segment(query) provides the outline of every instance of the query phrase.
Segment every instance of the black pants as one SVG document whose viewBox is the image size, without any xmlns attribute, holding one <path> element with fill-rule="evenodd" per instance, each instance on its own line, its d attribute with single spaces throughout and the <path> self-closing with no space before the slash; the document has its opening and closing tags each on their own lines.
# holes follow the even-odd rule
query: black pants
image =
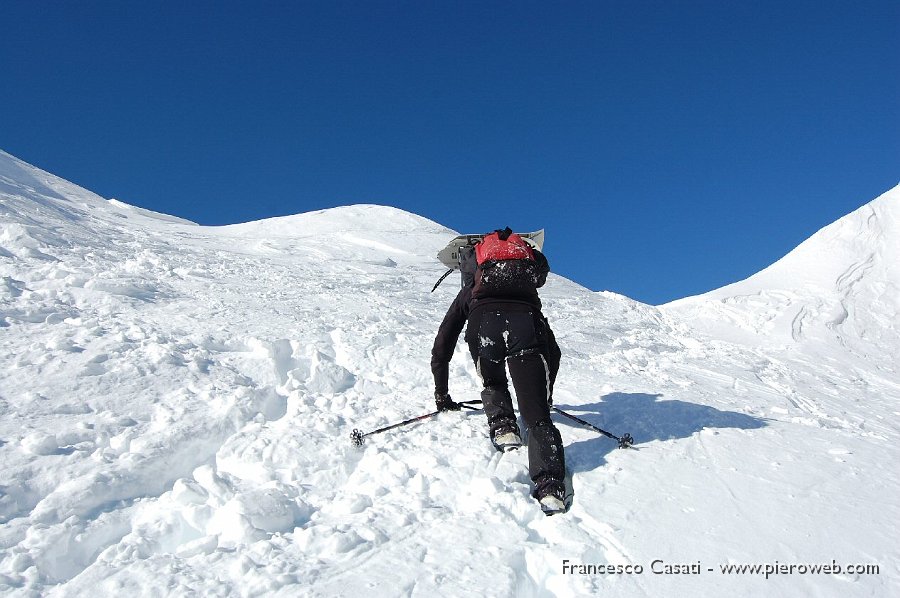
<svg viewBox="0 0 900 598">
<path fill-rule="evenodd" d="M 472 311 L 467 326 L 466 340 L 484 386 L 482 399 L 491 431 L 515 424 L 516 420 L 506 374 L 507 365 L 515 390 L 520 412 L 528 431 L 529 475 L 536 484 L 550 479 L 561 482 L 565 474 L 564 453 L 560 434 L 550 419 L 550 399 L 560 359 L 560 351 L 540 311 L 526 306 L 515 305 L 507 308 L 492 307 Z"/>
</svg>

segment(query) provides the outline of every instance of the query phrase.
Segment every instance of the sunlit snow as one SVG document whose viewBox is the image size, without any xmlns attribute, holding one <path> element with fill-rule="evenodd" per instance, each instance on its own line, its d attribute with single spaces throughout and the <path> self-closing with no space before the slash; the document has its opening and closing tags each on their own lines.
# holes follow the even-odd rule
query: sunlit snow
<svg viewBox="0 0 900 598">
<path fill-rule="evenodd" d="M 568 420 L 558 420 L 576 492 L 569 513 L 546 518 L 531 496 L 524 449 L 501 455 L 492 448 L 482 412 L 454 412 L 368 437 L 361 449 L 351 445 L 350 430 L 368 431 L 434 410 L 429 348 L 459 282 L 455 275 L 430 294 L 443 269 L 434 256 L 457 232 L 398 208 L 358 205 L 226 227 L 206 227 L 102 198 L 0 152 L 0 594 L 15 596 L 579 596 L 887 596 L 900 594 L 900 469 L 900 331 L 900 187 L 824 229 L 772 267 L 739 284 L 657 308 L 611 293 L 595 293 L 553 274 L 540 294 L 564 355 L 554 404 L 615 434 L 632 433 L 638 450 L 618 450 L 615 442 Z M 480 387 L 462 341 L 451 366 L 450 391 L 455 400 L 477 400 Z M 835 563 L 842 572 L 722 573 L 727 565 L 815 565 Z M 544 249 L 550 261 L 566 234 L 549 229 Z M 878 565 L 878 573 L 845 571 L 849 564 Z M 618 564 L 632 573 L 598 573 Z M 486 231 L 507 224 L 485 221 Z"/>
</svg>

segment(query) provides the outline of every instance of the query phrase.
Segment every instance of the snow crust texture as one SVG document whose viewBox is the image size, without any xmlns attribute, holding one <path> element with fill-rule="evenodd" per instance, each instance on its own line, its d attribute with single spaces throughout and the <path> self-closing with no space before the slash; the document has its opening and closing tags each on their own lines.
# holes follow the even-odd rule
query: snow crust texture
<svg viewBox="0 0 900 598">
<path fill-rule="evenodd" d="M 355 595 L 403 596 L 760 595 L 885 596 L 900 593 L 898 423 L 900 196 L 897 188 L 823 230 L 772 267 L 741 283 L 657 309 L 611 293 L 594 293 L 552 274 L 541 297 L 564 354 L 554 404 L 614 433 L 631 432 L 639 450 L 616 450 L 614 441 L 560 419 L 575 495 L 570 513 L 547 518 L 530 496 L 525 451 L 494 452 L 482 412 L 455 412 L 367 438 L 362 449 L 350 444 L 351 429 L 368 431 L 433 410 L 430 351 L 433 336 L 456 290 L 450 281 L 428 293 L 442 269 L 433 256 L 457 233 L 421 217 L 385 206 L 359 205 L 227 227 L 205 227 L 98 196 L 0 152 L 0 594 L 14 596 L 322 596 Z M 879 573 L 722 574 L 727 564 L 829 564 L 879 564 Z M 450 390 L 456 400 L 478 399 L 478 378 L 461 342 L 451 368 Z M 597 567 L 641 567 L 641 573 L 596 574 Z M 656 573 L 675 564 L 698 567 L 698 574 Z M 593 565 L 595 573 L 572 573 L 571 565 Z M 544 247 L 553 267 L 553 231 Z"/>
</svg>

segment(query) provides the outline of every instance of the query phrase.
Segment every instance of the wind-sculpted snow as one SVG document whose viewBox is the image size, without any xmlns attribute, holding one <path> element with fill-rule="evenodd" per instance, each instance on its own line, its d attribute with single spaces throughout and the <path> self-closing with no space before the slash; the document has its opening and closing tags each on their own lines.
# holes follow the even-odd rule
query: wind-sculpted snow
<svg viewBox="0 0 900 598">
<path fill-rule="evenodd" d="M 822 229 L 778 262 L 748 279 L 699 296 L 674 302 L 669 308 L 686 315 L 703 327 L 716 329 L 715 335 L 725 334 L 723 324 L 730 325 L 732 337 L 751 343 L 761 336 L 764 343 L 837 343 L 862 356 L 871 353 L 870 345 L 875 345 L 879 351 L 871 357 L 888 356 L 893 362 L 893 351 L 900 343 L 900 259 L 900 186 L 838 221 Z"/>
<path fill-rule="evenodd" d="M 769 296 L 797 291 L 757 286 L 759 301 L 725 302 L 726 308 L 684 318 L 680 306 L 657 309 L 611 293 L 594 293 L 552 274 L 541 297 L 564 354 L 554 404 L 614 433 L 632 432 L 638 450 L 617 450 L 613 441 L 560 419 L 576 497 L 571 512 L 548 519 L 530 496 L 525 452 L 494 453 L 482 412 L 456 412 L 366 438 L 363 448 L 351 446 L 351 429 L 371 430 L 433 410 L 430 352 L 433 335 L 455 292 L 453 276 L 433 293 L 428 292 L 443 269 L 434 256 L 456 233 L 418 216 L 383 206 L 360 205 L 221 228 L 204 227 L 104 199 L 0 153 L 0 593 L 7 595 L 335 596 L 814 595 L 889 595 L 897 592 L 898 446 L 897 402 L 900 384 L 891 353 L 898 351 L 891 289 L 872 295 L 887 270 L 893 199 L 872 208 L 884 232 L 846 248 L 850 233 L 835 236 L 835 251 L 848 259 L 828 266 L 848 315 L 829 320 L 843 342 L 813 342 L 821 314 L 813 303 L 791 333 L 772 338 Z M 723 575 L 718 568 L 729 563 L 828 563 L 881 564 L 878 575 Z M 451 366 L 450 390 L 456 400 L 478 399 L 478 379 L 461 342 Z M 571 565 L 641 566 L 639 575 L 572 574 Z M 656 575 L 657 561 L 703 565 L 700 575 Z M 734 324 L 760 334 L 756 343 L 735 342 Z M 553 266 L 553 243 L 565 242 L 550 230 L 545 250 Z"/>
</svg>

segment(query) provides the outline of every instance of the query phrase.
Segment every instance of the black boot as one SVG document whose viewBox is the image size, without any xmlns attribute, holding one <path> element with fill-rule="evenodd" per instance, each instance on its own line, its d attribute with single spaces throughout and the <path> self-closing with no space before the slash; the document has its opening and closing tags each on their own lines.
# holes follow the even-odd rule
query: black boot
<svg viewBox="0 0 900 598">
<path fill-rule="evenodd" d="M 535 488 L 532 496 L 537 499 L 541 506 L 542 511 L 546 514 L 550 515 L 566 511 L 565 494 L 565 488 L 564 483 L 556 480 L 547 475 L 535 484 Z"/>
<path fill-rule="evenodd" d="M 547 419 L 536 423 L 529 433 L 528 449 L 529 453 L 529 473 L 532 480 L 535 484 L 533 495 L 542 505 L 543 510 L 557 512 L 565 509 L 564 502 L 565 457 L 561 436 L 551 420 Z"/>
<path fill-rule="evenodd" d="M 491 426 L 491 441 L 496 450 L 503 452 L 507 452 L 521 447 L 523 443 L 516 422 L 510 423 L 503 423 L 495 427 Z"/>
<path fill-rule="evenodd" d="M 512 403 L 512 399 L 507 388 L 488 387 L 484 389 L 481 394 L 484 409 L 487 416 L 492 444 L 498 451 L 505 452 L 517 448 L 523 444 Z"/>
</svg>

